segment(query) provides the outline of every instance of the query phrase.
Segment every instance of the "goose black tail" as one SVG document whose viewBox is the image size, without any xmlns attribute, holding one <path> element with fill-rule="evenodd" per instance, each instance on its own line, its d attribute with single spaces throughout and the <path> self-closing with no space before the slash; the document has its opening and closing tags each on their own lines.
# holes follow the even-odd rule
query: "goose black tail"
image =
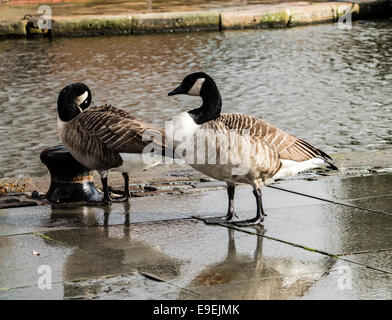
<svg viewBox="0 0 392 320">
<path fill-rule="evenodd" d="M 335 165 L 328 161 L 323 160 L 328 164 L 327 167 L 328 168 L 332 170 L 339 170 Z"/>
</svg>

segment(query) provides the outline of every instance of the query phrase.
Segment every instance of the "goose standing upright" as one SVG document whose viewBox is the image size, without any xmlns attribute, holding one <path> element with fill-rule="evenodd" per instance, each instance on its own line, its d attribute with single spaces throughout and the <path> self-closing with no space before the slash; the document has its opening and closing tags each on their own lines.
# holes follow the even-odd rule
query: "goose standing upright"
<svg viewBox="0 0 392 320">
<path fill-rule="evenodd" d="M 196 149 L 198 153 L 205 150 L 204 144 L 202 149 L 197 145 L 199 141 L 206 141 L 208 154 L 201 160 L 208 160 L 200 163 L 200 159 L 188 158 L 183 152 L 176 150 L 176 154 L 181 154 L 186 162 L 195 169 L 209 176 L 226 182 L 229 201 L 227 215 L 218 218 L 214 217 L 205 219 L 207 223 L 231 222 L 237 225 L 244 226 L 258 224 L 263 221 L 265 215 L 262 204 L 261 187 L 270 179 L 274 180 L 286 176 L 290 176 L 305 170 L 321 167 L 328 167 L 336 171 L 338 169 L 330 162 L 331 158 L 325 153 L 306 142 L 277 128 L 262 120 L 245 114 L 229 114 L 221 113 L 222 102 L 220 93 L 213 79 L 205 73 L 200 72 L 187 75 L 179 86 L 168 94 L 170 96 L 180 94 L 200 96 L 204 102 L 200 107 L 180 114 L 173 118 L 172 126 L 166 132 L 166 138 L 176 148 L 180 146 L 187 151 Z M 235 186 L 238 182 L 252 185 L 257 206 L 256 217 L 248 220 L 238 221 L 233 221 L 235 215 L 234 208 L 234 200 Z M 211 162 L 211 154 L 215 158 Z"/>
<path fill-rule="evenodd" d="M 120 201 L 126 201 L 130 198 L 128 172 L 135 170 L 141 170 L 153 167 L 160 163 L 160 156 L 143 157 L 142 152 L 147 145 L 153 143 L 155 148 L 166 151 L 162 143 L 164 136 L 164 131 L 140 120 L 125 111 L 116 108 L 110 105 L 105 105 L 88 108 L 91 102 L 91 90 L 83 83 L 72 83 L 63 88 L 58 97 L 58 117 L 57 124 L 59 135 L 64 145 L 74 158 L 88 168 L 99 171 L 104 193 L 104 201 L 108 204 L 114 201 L 109 192 L 107 179 L 109 170 L 121 172 L 125 181 L 124 191 L 125 197 Z M 150 138 L 142 137 L 146 132 Z"/>
</svg>

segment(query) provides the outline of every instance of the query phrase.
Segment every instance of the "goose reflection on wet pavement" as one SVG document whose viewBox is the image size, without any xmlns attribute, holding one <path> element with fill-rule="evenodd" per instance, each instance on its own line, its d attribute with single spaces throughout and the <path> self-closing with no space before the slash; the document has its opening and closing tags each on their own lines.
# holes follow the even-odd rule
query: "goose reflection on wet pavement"
<svg viewBox="0 0 392 320">
<path fill-rule="evenodd" d="M 298 256 L 291 254 L 296 250 L 280 252 L 273 250 L 277 244 L 269 239 L 265 240 L 266 231 L 262 225 L 254 226 L 256 234 L 250 235 L 231 228 L 227 228 L 227 240 L 225 228 L 218 226 L 207 226 L 198 221 L 191 219 L 135 224 L 130 225 L 129 210 L 125 207 L 123 216 L 118 214 L 111 215 L 110 208 L 105 208 L 103 215 L 95 214 L 88 209 L 82 208 L 70 215 L 68 209 L 62 213 L 60 208 L 54 209 L 50 218 L 61 221 L 70 217 L 78 227 L 51 231 L 44 234 L 56 241 L 50 241 L 51 245 L 63 244 L 74 249 L 65 259 L 62 270 L 65 298 L 97 296 L 107 296 L 105 292 L 109 277 L 113 279 L 115 288 L 123 290 L 118 295 L 125 299 L 131 296 L 143 297 L 152 290 L 151 283 L 144 283 L 138 287 L 135 283 L 133 275 L 150 275 L 168 284 L 176 284 L 172 298 L 181 299 L 189 299 L 189 292 L 205 299 L 295 299 L 303 296 L 318 281 L 331 270 L 335 260 L 327 258 L 307 259 L 305 255 Z M 203 250 L 204 246 L 216 240 L 216 250 L 228 250 L 220 259 L 209 250 Z M 268 255 L 262 253 L 267 249 Z M 123 217 L 119 224 L 119 217 Z M 188 233 L 188 229 L 195 232 Z"/>
<path fill-rule="evenodd" d="M 228 248 L 226 257 L 223 261 L 208 266 L 193 279 L 187 288 L 211 299 L 229 300 L 232 299 L 249 299 L 253 300 L 260 299 L 292 299 L 300 297 L 331 268 L 332 264 L 331 260 L 320 262 L 315 262 L 287 259 L 289 258 L 278 258 L 262 257 L 263 237 L 266 231 L 262 225 L 252 227 L 257 230 L 257 236 L 254 236 L 256 243 L 256 248 L 252 256 L 245 254 L 238 254 L 234 236 L 235 230 L 228 227 Z"/>
<path fill-rule="evenodd" d="M 123 224 L 110 225 L 110 207 L 105 208 L 103 216 L 103 226 L 96 215 L 90 213 L 88 207 L 81 207 L 77 210 L 54 208 L 52 212 L 51 219 L 60 221 L 64 223 L 63 219 L 72 219 L 74 224 L 84 225 L 84 228 L 55 230 L 45 233 L 47 237 L 55 241 L 48 242 L 54 245 L 64 245 L 74 247 L 73 252 L 65 258 L 63 267 L 64 297 L 82 297 L 102 293 L 105 289 L 105 280 L 101 283 L 95 280 L 115 277 L 119 277 L 117 284 L 125 283 L 121 276 L 144 273 L 149 275 L 158 273 L 166 279 L 173 279 L 179 275 L 181 262 L 164 254 L 160 249 L 143 241 L 137 240 L 132 237 L 132 229 L 129 218 L 129 204 L 124 206 L 124 220 Z"/>
<path fill-rule="evenodd" d="M 113 208 L 109 206 L 108 207 L 82 206 L 75 204 L 51 204 L 50 221 L 50 227 L 61 226 L 84 226 L 88 227 L 99 226 L 109 227 L 109 218 L 112 214 Z M 129 227 L 130 221 L 130 203 L 125 202 L 121 204 L 122 208 L 120 209 L 121 213 L 112 218 L 112 223 L 117 225 L 122 224 Z M 123 214 L 125 218 L 121 218 Z"/>
</svg>

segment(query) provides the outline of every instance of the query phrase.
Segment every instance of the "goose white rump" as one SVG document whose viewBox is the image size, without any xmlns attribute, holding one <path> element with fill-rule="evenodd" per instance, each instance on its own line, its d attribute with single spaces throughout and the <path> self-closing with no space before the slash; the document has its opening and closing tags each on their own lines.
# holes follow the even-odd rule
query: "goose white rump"
<svg viewBox="0 0 392 320">
<path fill-rule="evenodd" d="M 274 180 L 289 176 L 293 176 L 299 173 L 300 172 L 325 166 L 329 165 L 322 159 L 318 158 L 313 158 L 308 160 L 299 162 L 297 161 L 289 160 L 285 160 L 281 159 L 282 166 L 279 170 L 272 178 Z"/>
</svg>

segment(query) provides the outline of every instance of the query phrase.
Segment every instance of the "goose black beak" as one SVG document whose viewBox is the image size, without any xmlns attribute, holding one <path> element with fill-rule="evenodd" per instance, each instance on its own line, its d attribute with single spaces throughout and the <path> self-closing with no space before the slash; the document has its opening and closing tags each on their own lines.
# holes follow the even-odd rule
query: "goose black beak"
<svg viewBox="0 0 392 320">
<path fill-rule="evenodd" d="M 185 90 L 180 86 L 178 87 L 172 91 L 168 93 L 168 97 L 169 96 L 180 94 L 186 94 Z"/>
</svg>

